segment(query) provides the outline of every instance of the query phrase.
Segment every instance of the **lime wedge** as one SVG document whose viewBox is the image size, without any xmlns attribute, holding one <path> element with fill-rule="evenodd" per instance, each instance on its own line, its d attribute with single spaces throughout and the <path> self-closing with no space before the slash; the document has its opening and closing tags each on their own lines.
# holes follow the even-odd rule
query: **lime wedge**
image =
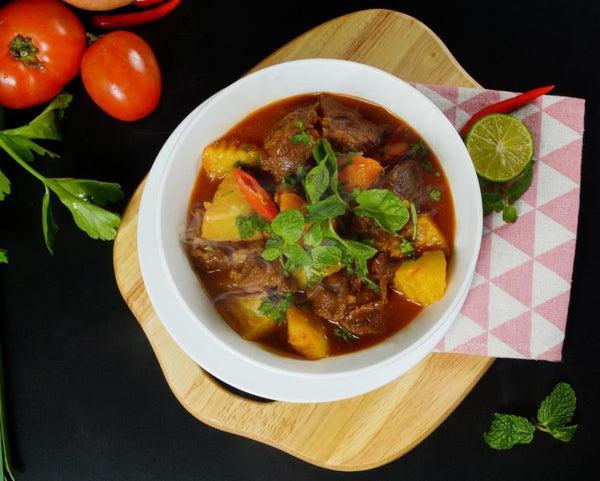
<svg viewBox="0 0 600 481">
<path fill-rule="evenodd" d="M 508 114 L 495 113 L 486 115 L 475 122 L 467 134 L 465 140 L 466 147 L 470 155 L 477 173 L 480 177 L 491 182 L 506 182 L 513 179 L 522 173 L 534 155 L 534 140 L 530 130 L 520 119 Z"/>
</svg>

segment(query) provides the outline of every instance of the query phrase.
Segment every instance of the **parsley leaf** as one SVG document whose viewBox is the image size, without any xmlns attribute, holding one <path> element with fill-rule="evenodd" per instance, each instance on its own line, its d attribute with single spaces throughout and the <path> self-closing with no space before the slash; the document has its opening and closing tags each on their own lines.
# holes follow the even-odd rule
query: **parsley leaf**
<svg viewBox="0 0 600 481">
<path fill-rule="evenodd" d="M 338 327 L 333 330 L 333 334 L 337 337 L 342 339 L 348 343 L 350 343 L 356 339 L 358 339 L 359 338 L 355 335 L 348 329 L 344 326 L 340 325 L 337 325 L 340 327 Z"/>
<path fill-rule="evenodd" d="M 8 178 L 0 171 L 0 201 L 4 199 L 6 195 L 10 194 L 11 190 L 10 189 L 10 182 Z"/>
<path fill-rule="evenodd" d="M 432 188 L 429 193 L 429 198 L 434 201 L 438 203 L 441 199 L 441 191 L 435 188 Z"/>
<path fill-rule="evenodd" d="M 283 323 L 286 319 L 286 312 L 293 300 L 293 294 L 289 292 L 285 292 L 281 294 L 274 293 L 261 298 L 261 304 L 258 310 L 260 314 L 270 318 L 275 322 L 279 324 Z"/>
<path fill-rule="evenodd" d="M 102 208 L 110 202 L 115 202 L 123 198 L 124 194 L 118 184 L 85 179 L 61 178 L 49 178 L 42 175 L 30 165 L 35 159 L 36 155 L 54 158 L 59 156 L 39 144 L 34 140 L 61 140 L 58 122 L 64 118 L 66 108 L 72 99 L 71 94 L 61 93 L 53 99 L 43 111 L 28 124 L 17 128 L 0 131 L 0 147 L 22 167 L 43 184 L 44 192 L 42 199 L 42 228 L 47 249 L 53 254 L 54 237 L 58 229 L 51 210 L 51 194 L 56 195 L 62 204 L 68 208 L 72 215 L 76 225 L 94 239 L 113 240 L 121 220 L 120 215 Z M 10 192 L 10 181 L 0 171 L 0 201 Z"/>
<path fill-rule="evenodd" d="M 531 442 L 536 429 L 550 434 L 557 439 L 564 442 L 570 442 L 578 425 L 569 425 L 575 412 L 576 396 L 571 386 L 561 381 L 546 398 L 542 401 L 537 412 L 537 419 L 532 422 L 525 418 L 517 415 L 496 413 L 488 431 L 483 436 L 486 443 L 494 449 L 503 450 L 512 448 L 515 444 L 527 444 Z"/>
<path fill-rule="evenodd" d="M 238 216 L 236 219 L 236 225 L 238 229 L 241 239 L 250 239 L 256 232 L 263 231 L 267 228 L 268 222 L 258 214 L 256 212 L 252 212 L 249 216 Z"/>
</svg>

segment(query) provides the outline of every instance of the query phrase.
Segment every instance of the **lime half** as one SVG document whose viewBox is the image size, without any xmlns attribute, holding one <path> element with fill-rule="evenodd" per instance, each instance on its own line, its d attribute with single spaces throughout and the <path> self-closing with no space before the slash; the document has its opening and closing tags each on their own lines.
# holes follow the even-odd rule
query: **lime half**
<svg viewBox="0 0 600 481">
<path fill-rule="evenodd" d="M 520 119 L 508 114 L 495 113 L 486 115 L 475 122 L 467 134 L 465 140 L 466 147 L 470 155 L 477 173 L 480 177 L 491 182 L 506 182 L 513 179 L 522 173 L 534 155 L 534 140 L 530 129 Z"/>
</svg>

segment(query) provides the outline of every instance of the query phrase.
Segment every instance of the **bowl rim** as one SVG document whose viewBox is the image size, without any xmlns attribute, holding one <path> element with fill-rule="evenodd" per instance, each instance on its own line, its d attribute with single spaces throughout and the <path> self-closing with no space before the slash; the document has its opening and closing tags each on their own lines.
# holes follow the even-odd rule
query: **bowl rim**
<svg viewBox="0 0 600 481">
<path fill-rule="evenodd" d="M 294 60 L 269 66 L 246 75 L 208 98 L 189 113 L 168 138 L 158 154 L 147 176 L 140 203 L 137 234 L 140 269 L 148 295 L 159 319 L 178 346 L 205 370 L 225 383 L 250 394 L 269 399 L 291 402 L 323 402 L 340 400 L 369 392 L 395 379 L 414 366 L 433 350 L 457 317 L 466 299 L 473 277 L 480 247 L 483 224 L 481 203 L 472 206 L 470 233 L 471 250 L 466 261 L 466 275 L 456 289 L 457 295 L 445 309 L 443 318 L 433 323 L 426 333 L 396 355 L 386 356 L 366 366 L 359 366 L 344 362 L 351 355 L 337 356 L 330 364 L 349 365 L 350 369 L 344 371 L 321 369 L 318 364 L 326 365 L 327 361 L 299 361 L 307 370 L 290 369 L 286 360 L 281 366 L 263 362 L 251 355 L 232 349 L 228 344 L 195 319 L 195 314 L 181 294 L 170 270 L 167 251 L 161 230 L 161 207 L 167 175 L 176 153 L 195 124 L 209 109 L 230 93 L 266 79 L 270 76 L 285 76 L 287 71 L 300 72 L 329 66 L 354 75 L 360 73 L 384 79 L 407 92 L 428 108 L 427 114 L 446 127 L 454 145 L 465 159 L 466 172 L 461 172 L 479 192 L 477 178 L 464 144 L 455 128 L 433 102 L 407 82 L 387 72 L 362 63 L 346 60 L 321 58 Z M 240 114 L 238 121 L 256 108 L 250 108 L 246 114 Z M 279 98 L 289 97 L 296 94 L 291 92 Z M 251 342 L 239 338 L 244 345 Z M 326 88 L 315 91 L 334 91 Z M 370 355 L 361 351 L 361 357 Z M 168 291 L 173 297 L 165 296 Z"/>
</svg>

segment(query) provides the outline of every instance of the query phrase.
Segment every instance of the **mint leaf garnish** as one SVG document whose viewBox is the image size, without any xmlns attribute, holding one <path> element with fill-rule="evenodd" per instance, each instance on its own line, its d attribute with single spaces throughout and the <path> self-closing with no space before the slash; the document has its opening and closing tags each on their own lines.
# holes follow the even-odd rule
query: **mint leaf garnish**
<svg viewBox="0 0 600 481">
<path fill-rule="evenodd" d="M 565 428 L 569 428 L 573 428 L 573 433 L 576 426 L 567 426 L 571 421 L 574 414 L 576 402 L 576 396 L 571 386 L 566 383 L 558 383 L 550 395 L 543 400 L 537 412 L 538 425 L 538 429 L 543 430 L 548 432 L 558 439 L 568 436 L 568 429 L 565 435 Z"/>
<path fill-rule="evenodd" d="M 517 415 L 495 413 L 489 431 L 484 434 L 484 439 L 489 446 L 495 449 L 502 450 L 511 448 L 517 444 L 527 444 L 532 441 L 535 430 L 535 426 L 525 418 Z"/>
<path fill-rule="evenodd" d="M 500 450 L 510 449 L 517 444 L 527 444 L 531 442 L 536 429 L 550 434 L 555 438 L 564 442 L 570 442 L 578 425 L 570 425 L 575 411 L 576 397 L 573 388 L 568 384 L 560 381 L 553 390 L 541 403 L 537 412 L 537 418 L 531 422 L 524 417 L 511 414 L 504 414 L 496 413 L 488 431 L 483 436 L 485 441 L 490 447 Z"/>
<path fill-rule="evenodd" d="M 403 227 L 408 221 L 410 217 L 408 208 L 400 198 L 390 191 L 386 189 L 369 189 L 360 192 L 356 197 L 357 205 L 355 209 L 356 214 L 372 218 L 381 227 L 391 233 L 395 233 Z"/>
<path fill-rule="evenodd" d="M 482 191 L 483 216 L 487 216 L 493 212 L 502 213 L 502 218 L 505 223 L 515 223 L 518 219 L 517 209 L 513 204 L 521 198 L 527 191 L 531 187 L 533 179 L 533 168 L 535 159 L 532 159 L 522 173 L 514 180 L 504 184 L 495 184 L 492 191 Z"/>
</svg>

